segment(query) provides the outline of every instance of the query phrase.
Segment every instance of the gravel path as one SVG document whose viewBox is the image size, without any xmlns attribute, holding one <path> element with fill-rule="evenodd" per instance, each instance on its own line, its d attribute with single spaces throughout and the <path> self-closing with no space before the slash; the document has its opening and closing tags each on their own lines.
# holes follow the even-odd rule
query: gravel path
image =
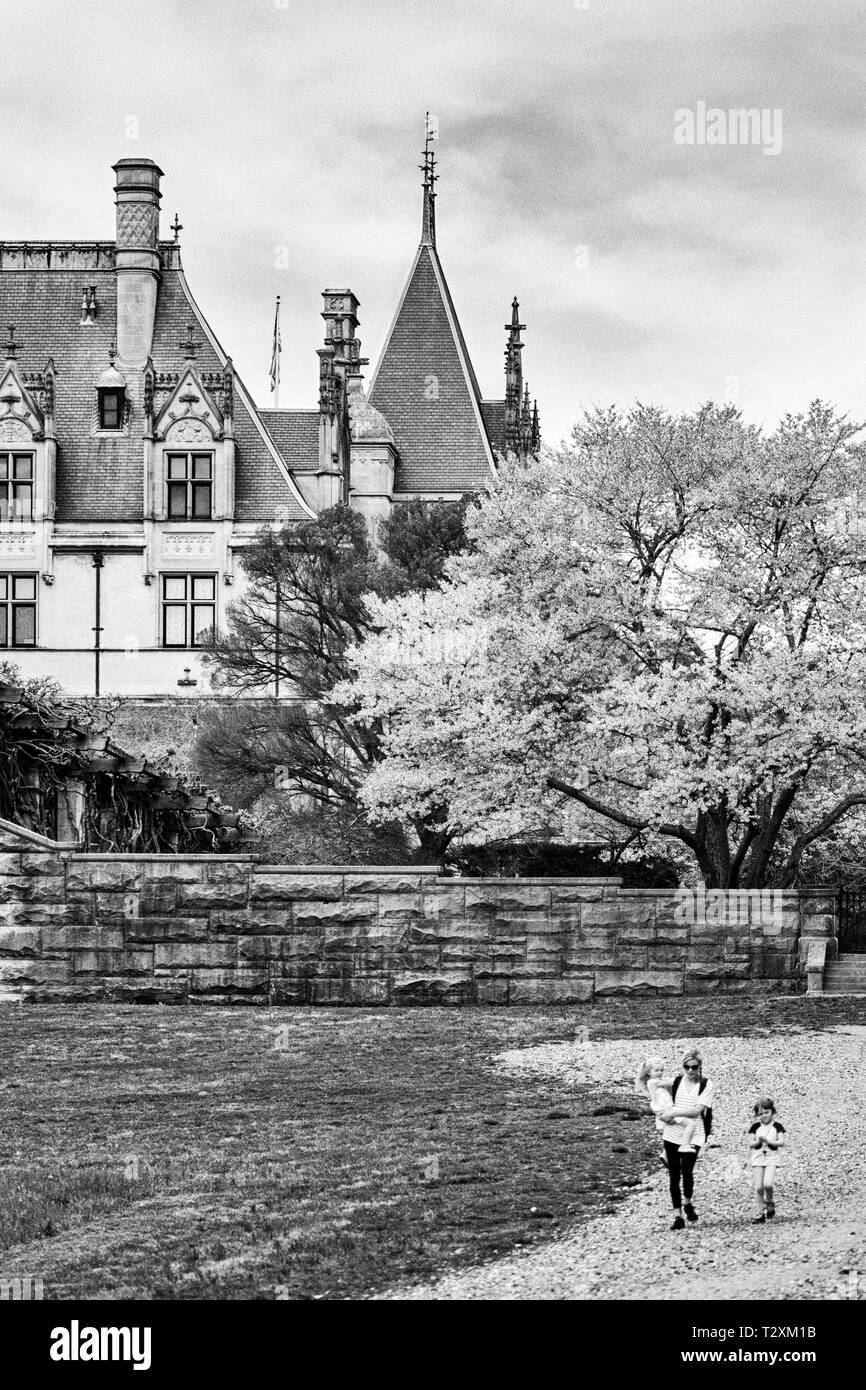
<svg viewBox="0 0 866 1390">
<path fill-rule="evenodd" d="M 851 1025 L 820 1032 L 777 1033 L 768 1038 L 700 1038 L 705 1073 L 715 1082 L 714 1137 L 721 1146 L 701 1155 L 696 1171 L 695 1206 L 701 1217 L 697 1225 L 673 1233 L 666 1175 L 663 1169 L 618 1203 L 616 1213 L 595 1217 L 547 1246 L 451 1274 L 430 1285 L 393 1289 L 380 1296 L 387 1299 L 537 1300 L 748 1299 L 807 1300 L 866 1299 L 866 1026 Z M 512 1072 L 531 1072 L 599 1082 L 634 1101 L 632 1078 L 643 1055 L 658 1053 L 675 1064 L 696 1039 L 593 1042 L 587 1044 L 553 1044 L 500 1054 L 496 1062 Z M 773 1096 L 790 1142 L 776 1173 L 776 1221 L 753 1227 L 751 1176 L 745 1132 L 758 1091 Z"/>
</svg>

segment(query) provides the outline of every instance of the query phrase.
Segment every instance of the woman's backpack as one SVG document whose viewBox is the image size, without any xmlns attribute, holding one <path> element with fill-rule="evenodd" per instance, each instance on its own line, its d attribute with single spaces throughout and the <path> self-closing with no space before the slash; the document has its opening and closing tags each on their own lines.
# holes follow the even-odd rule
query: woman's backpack
<svg viewBox="0 0 866 1390">
<path fill-rule="evenodd" d="M 711 1107 L 707 1107 L 703 1112 L 702 1117 L 705 1133 L 706 1140 L 708 1141 L 712 1129 L 713 1121 L 713 1112 Z M 681 1073 L 674 1079 L 671 1091 L 672 1100 L 675 1101 L 679 1085 L 683 1078 Z M 699 1084 L 699 1095 L 703 1092 L 707 1084 L 707 1078 L 702 1077 Z"/>
</svg>

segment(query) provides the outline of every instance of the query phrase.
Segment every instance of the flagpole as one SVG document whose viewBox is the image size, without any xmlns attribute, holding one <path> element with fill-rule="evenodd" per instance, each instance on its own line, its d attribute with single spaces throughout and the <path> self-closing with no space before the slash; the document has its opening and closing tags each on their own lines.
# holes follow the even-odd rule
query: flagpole
<svg viewBox="0 0 866 1390">
<path fill-rule="evenodd" d="M 278 295 L 276 299 L 275 340 L 275 345 L 274 349 L 275 355 L 275 408 L 279 408 L 280 359 L 281 344 L 279 326 L 280 304 L 280 296 Z"/>
</svg>

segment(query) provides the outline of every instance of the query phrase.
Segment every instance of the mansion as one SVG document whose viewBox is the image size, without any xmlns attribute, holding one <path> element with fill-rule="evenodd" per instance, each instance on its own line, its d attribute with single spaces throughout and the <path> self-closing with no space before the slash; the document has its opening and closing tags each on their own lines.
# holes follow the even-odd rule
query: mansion
<svg viewBox="0 0 866 1390">
<path fill-rule="evenodd" d="M 516 298 L 506 330 L 504 399 L 483 398 L 436 248 L 434 156 L 424 155 L 421 241 L 376 368 L 365 390 L 358 332 L 358 300 L 349 288 L 323 291 L 324 342 L 318 349 L 319 400 L 311 410 L 257 408 L 186 283 L 178 240 L 159 240 L 160 170 L 151 159 L 122 159 L 115 165 L 116 239 L 109 242 L 0 242 L 0 661 L 15 664 L 25 678 L 52 676 L 71 694 L 165 699 L 209 693 L 197 650 L 204 632 L 224 622 L 228 606 L 244 584 L 243 553 L 263 526 L 283 527 L 343 502 L 362 513 L 374 538 L 378 522 L 399 501 L 455 499 L 483 487 L 507 452 L 526 457 L 540 447 L 538 414 L 523 379 L 521 325 Z"/>
</svg>

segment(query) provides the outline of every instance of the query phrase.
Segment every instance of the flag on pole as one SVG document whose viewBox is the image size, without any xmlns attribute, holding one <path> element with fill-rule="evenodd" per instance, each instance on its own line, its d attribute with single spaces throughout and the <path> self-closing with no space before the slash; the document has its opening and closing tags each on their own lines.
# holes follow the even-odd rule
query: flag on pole
<svg viewBox="0 0 866 1390">
<path fill-rule="evenodd" d="M 280 334 L 280 297 L 277 295 L 276 302 L 272 356 L 270 370 L 270 387 L 275 396 L 275 405 L 278 405 L 280 370 L 281 339 Z"/>
</svg>

